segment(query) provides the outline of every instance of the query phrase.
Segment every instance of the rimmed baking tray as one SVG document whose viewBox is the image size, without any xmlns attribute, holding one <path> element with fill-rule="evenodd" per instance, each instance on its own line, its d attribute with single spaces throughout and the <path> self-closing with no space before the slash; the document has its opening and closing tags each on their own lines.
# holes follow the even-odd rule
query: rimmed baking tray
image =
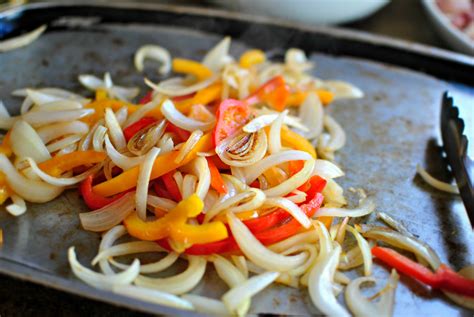
<svg viewBox="0 0 474 317">
<path fill-rule="evenodd" d="M 275 20 L 213 10 L 163 5 L 121 4 L 33 4 L 0 13 L 0 37 L 9 37 L 47 22 L 49 30 L 32 44 L 19 50 L 0 54 L 0 96 L 12 113 L 18 113 L 20 101 L 10 96 L 11 91 L 20 87 L 57 86 L 81 91 L 76 76 L 81 73 L 102 74 L 108 70 L 117 83 L 143 86 L 142 76 L 134 71 L 132 61 L 133 52 L 143 44 L 154 43 L 167 47 L 174 55 L 198 59 L 225 34 L 234 38 L 232 52 L 236 56 L 249 47 L 258 47 L 276 58 L 288 47 L 299 47 L 305 50 L 317 66 L 314 72 L 318 77 L 346 80 L 359 86 L 367 95 L 363 99 L 337 102 L 328 109 L 347 131 L 348 143 L 336 159 L 347 173 L 342 183 L 345 188 L 362 187 L 376 200 L 378 210 L 386 212 L 403 221 L 410 230 L 433 247 L 444 261 L 457 268 L 474 262 L 474 238 L 463 205 L 458 197 L 433 190 L 415 176 L 415 166 L 419 162 L 440 179 L 450 180 L 439 150 L 439 112 L 441 93 L 447 89 L 453 94 L 470 130 L 474 123 L 474 58 L 434 48 L 341 29 L 308 27 Z M 190 314 L 176 309 L 146 303 L 91 288 L 74 278 L 67 263 L 66 253 L 68 246 L 75 245 L 81 263 L 88 263 L 96 251 L 101 236 L 82 231 L 77 214 L 86 210 L 75 191 L 69 191 L 51 203 L 40 205 L 30 204 L 26 214 L 16 219 L 0 211 L 0 226 L 4 231 L 4 242 L 0 249 L 0 272 L 9 275 L 89 298 L 145 312 L 175 315 Z M 468 313 L 437 294 L 433 295 L 414 283 L 402 278 L 396 297 L 395 315 L 460 315 Z M 253 307 L 253 313 L 282 313 L 305 315 L 318 313 L 309 303 L 306 292 L 274 286 L 256 297 Z M 194 290 L 215 297 L 226 288 L 214 278 L 212 268 L 208 267 L 207 279 Z M 386 276 L 386 269 L 378 267 L 375 276 Z M 160 78 L 152 71 L 146 74 L 156 80 Z"/>
</svg>

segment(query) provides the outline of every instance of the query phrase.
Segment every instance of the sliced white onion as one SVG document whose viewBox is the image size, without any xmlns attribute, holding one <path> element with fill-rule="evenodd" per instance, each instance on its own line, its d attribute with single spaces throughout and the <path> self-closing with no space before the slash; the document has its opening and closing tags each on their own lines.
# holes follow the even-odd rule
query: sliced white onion
<svg viewBox="0 0 474 317">
<path fill-rule="evenodd" d="M 51 111 L 42 111 L 30 112 L 26 113 L 21 117 L 33 127 L 38 127 L 49 124 L 59 122 L 66 122 L 70 121 L 77 120 L 90 115 L 96 111 L 93 109 L 79 109 L 77 110 L 68 110 L 49 112 Z"/>
<path fill-rule="evenodd" d="M 190 137 L 186 141 L 180 150 L 174 161 L 174 162 L 178 164 L 182 162 L 192 150 L 196 145 L 203 135 L 203 132 L 200 130 L 196 130 L 191 133 Z"/>
<path fill-rule="evenodd" d="M 304 244 L 305 243 L 314 243 L 318 240 L 318 236 L 314 230 L 310 230 L 312 231 L 308 231 L 297 234 L 286 239 L 269 246 L 269 249 L 277 253 L 281 253 L 295 246 Z"/>
<path fill-rule="evenodd" d="M 168 211 L 174 208 L 177 204 L 177 203 L 169 199 L 152 195 L 148 195 L 147 199 L 147 203 L 153 207 Z"/>
<path fill-rule="evenodd" d="M 166 119 L 178 127 L 191 132 L 196 130 L 200 130 L 205 131 L 209 130 L 214 126 L 215 121 L 204 122 L 193 119 L 186 116 L 177 110 L 172 101 L 168 99 L 164 101 L 161 107 L 162 113 Z"/>
<path fill-rule="evenodd" d="M 346 140 L 346 136 L 344 131 L 340 125 L 331 116 L 326 114 L 323 119 L 324 125 L 330 134 L 330 138 L 329 142 L 325 145 L 323 150 L 328 151 L 335 151 L 341 149 L 345 144 Z"/>
<path fill-rule="evenodd" d="M 245 278 L 248 278 L 248 271 L 247 262 L 244 256 L 233 255 L 232 254 L 231 259 L 234 264 L 239 270 Z"/>
<path fill-rule="evenodd" d="M 289 67 L 298 71 L 303 71 L 308 70 L 313 67 L 312 63 L 308 62 L 305 52 L 303 50 L 296 48 L 291 48 L 286 51 L 285 56 L 285 65 Z"/>
<path fill-rule="evenodd" d="M 239 167 L 250 166 L 263 159 L 267 151 L 267 138 L 266 133 L 262 130 L 258 130 L 256 133 L 250 134 L 243 132 L 239 134 L 230 136 L 221 142 L 215 149 L 216 153 L 222 161 L 232 167 L 232 166 Z"/>
<path fill-rule="evenodd" d="M 119 244 L 108 248 L 101 251 L 95 256 L 91 263 L 93 265 L 95 265 L 101 261 L 112 257 L 120 256 L 139 253 L 152 252 L 163 252 L 164 250 L 157 243 L 150 241 L 133 241 Z"/>
<path fill-rule="evenodd" d="M 222 299 L 229 311 L 235 313 L 245 300 L 249 299 L 253 296 L 261 291 L 275 281 L 281 273 L 275 272 L 267 272 L 262 274 L 254 276 L 243 283 L 231 289 L 222 296 Z"/>
<path fill-rule="evenodd" d="M 163 271 L 173 265 L 179 257 L 179 254 L 175 252 L 170 252 L 164 257 L 158 261 L 157 262 L 141 265 L 140 269 L 140 273 L 155 273 Z M 127 269 L 130 265 L 120 263 L 116 261 L 111 258 L 110 261 L 113 265 L 123 270 Z"/>
<path fill-rule="evenodd" d="M 197 157 L 185 166 L 183 167 L 183 171 L 191 173 L 197 177 L 198 183 L 196 187 L 196 193 L 202 201 L 206 197 L 210 187 L 211 177 L 209 167 L 206 159 L 202 157 Z"/>
<path fill-rule="evenodd" d="M 264 107 L 257 109 L 253 109 L 257 117 L 248 123 L 243 129 L 246 132 L 255 132 L 262 128 L 271 124 L 278 116 L 280 112 Z M 302 124 L 300 118 L 291 115 L 287 115 L 284 120 L 283 123 L 289 126 L 297 129 L 303 131 L 309 131 L 309 128 Z"/>
<path fill-rule="evenodd" d="M 189 302 L 193 305 L 195 310 L 201 313 L 208 314 L 214 316 L 230 316 L 230 314 L 223 302 L 219 300 L 214 299 L 207 297 L 191 294 L 185 294 L 180 297 Z"/>
<path fill-rule="evenodd" d="M 253 262 L 263 268 L 280 272 L 288 271 L 296 268 L 304 264 L 308 257 L 306 253 L 301 253 L 297 255 L 286 256 L 273 252 L 260 243 L 244 224 L 232 213 L 228 212 L 227 217 L 228 222 L 233 235 L 237 243 L 244 254 L 248 258 Z"/>
<path fill-rule="evenodd" d="M 6 107 L 3 102 L 3 101 L 0 100 L 0 118 L 9 118 L 11 117 Z"/>
<path fill-rule="evenodd" d="M 189 174 L 188 174 L 184 176 L 183 180 L 182 191 L 182 196 L 184 200 L 193 194 L 194 194 L 196 186 L 197 181 L 197 177 L 193 175 Z"/>
<path fill-rule="evenodd" d="M 454 194 L 459 194 L 459 188 L 455 185 L 451 185 L 451 184 L 440 181 L 433 177 L 424 169 L 418 164 L 417 164 L 416 168 L 417 172 L 422 178 L 426 183 L 439 190 Z"/>
<path fill-rule="evenodd" d="M 145 155 L 145 158 L 139 169 L 139 173 L 137 181 L 136 193 L 136 197 L 135 201 L 136 205 L 136 211 L 138 215 L 142 220 L 146 221 L 146 216 L 147 208 L 146 210 L 147 202 L 148 187 L 149 185 L 150 177 L 154 162 L 156 158 L 160 152 L 160 148 L 154 147 Z"/>
<path fill-rule="evenodd" d="M 122 107 L 118 109 L 115 113 L 115 116 L 117 120 L 121 127 L 124 127 L 124 125 L 128 117 L 128 110 L 127 106 L 122 106 Z"/>
<path fill-rule="evenodd" d="M 214 217 L 224 210 L 228 212 L 234 213 L 247 212 L 245 211 L 255 210 L 260 207 L 265 201 L 265 195 L 260 189 L 254 188 L 250 188 L 245 192 L 241 193 L 229 198 L 221 200 L 210 209 L 205 215 L 204 222 L 208 222 Z"/>
<path fill-rule="evenodd" d="M 107 128 L 101 125 L 99 125 L 95 130 L 94 134 L 92 139 L 93 149 L 98 152 L 104 152 L 103 145 L 107 132 Z"/>
<path fill-rule="evenodd" d="M 156 96 L 149 102 L 142 106 L 137 110 L 131 114 L 124 124 L 125 125 L 122 126 L 127 127 L 144 117 L 146 114 L 155 109 L 159 107 L 160 107 L 162 100 L 163 100 L 161 96 Z"/>
<path fill-rule="evenodd" d="M 157 146 L 161 149 L 161 153 L 163 156 L 163 154 L 171 152 L 174 148 L 174 144 L 171 133 L 165 133 L 160 140 Z"/>
<path fill-rule="evenodd" d="M 280 208 L 288 212 L 292 216 L 305 228 L 309 228 L 311 225 L 311 221 L 306 214 L 302 211 L 298 205 L 287 199 L 282 197 L 275 197 L 273 198 L 267 198 L 262 206 L 267 207 L 275 207 Z"/>
<path fill-rule="evenodd" d="M 316 159 L 315 162 L 315 166 L 313 171 L 313 175 L 317 175 L 322 177 L 325 179 L 331 179 L 340 177 L 345 175 L 343 171 L 335 164 L 327 160 L 320 159 Z"/>
<path fill-rule="evenodd" d="M 82 139 L 82 135 L 78 135 L 74 134 L 51 143 L 47 146 L 48 152 L 53 153 L 66 147 L 74 144 L 78 142 Z"/>
<path fill-rule="evenodd" d="M 0 171 L 5 174 L 7 183 L 13 191 L 27 201 L 31 202 L 42 203 L 52 200 L 61 194 L 64 188 L 51 185 L 41 181 L 29 179 L 20 174 L 4 154 L 0 154 Z"/>
<path fill-rule="evenodd" d="M 32 157 L 36 162 L 40 163 L 51 158 L 48 150 L 38 134 L 28 123 L 22 120 L 18 120 L 14 124 L 10 133 L 12 152 L 18 157 Z"/>
<path fill-rule="evenodd" d="M 226 36 L 214 47 L 210 50 L 207 53 L 202 60 L 202 64 L 209 68 L 211 70 L 217 72 L 221 70 L 223 66 L 232 61 L 232 57 L 228 55 L 231 42 L 231 38 L 228 36 Z"/>
<path fill-rule="evenodd" d="M 3 130 L 7 130 L 11 129 L 11 128 L 18 119 L 18 117 L 7 117 L 1 116 L 0 119 L 0 129 Z"/>
<path fill-rule="evenodd" d="M 164 292 L 158 290 L 152 289 L 130 285 L 117 285 L 112 287 L 112 291 L 115 293 L 143 301 L 152 303 L 154 304 L 163 305 L 185 310 L 193 310 L 194 308 L 193 304 L 189 301 L 178 296 Z"/>
<path fill-rule="evenodd" d="M 126 101 L 130 100 L 136 97 L 139 93 L 139 89 L 136 87 L 124 87 L 113 84 L 109 73 L 104 74 L 104 81 L 96 77 L 96 76 L 84 74 L 85 75 L 79 75 L 79 82 L 84 86 L 89 89 L 93 91 L 100 89 L 105 89 L 111 98 L 117 98 L 121 100 Z"/>
<path fill-rule="evenodd" d="M 281 130 L 284 119 L 288 113 L 288 110 L 284 110 L 272 124 L 270 129 L 269 138 L 268 149 L 269 153 L 274 154 L 280 152 L 282 147 L 281 142 Z"/>
<path fill-rule="evenodd" d="M 323 124 L 324 112 L 322 104 L 317 94 L 313 92 L 309 93 L 304 101 L 300 107 L 299 116 L 301 123 L 309 129 L 309 131 L 303 133 L 304 136 L 309 139 L 317 138 L 321 134 L 323 130 Z"/>
<path fill-rule="evenodd" d="M 114 286 L 121 285 L 126 285 L 131 283 L 138 276 L 140 264 L 139 260 L 135 260 L 129 269 L 120 273 L 113 275 L 106 275 L 95 272 L 81 265 L 77 260 L 74 247 L 70 247 L 68 251 L 68 260 L 70 265 L 73 272 L 79 279 L 92 286 L 99 289 L 111 290 Z"/>
<path fill-rule="evenodd" d="M 361 277 L 354 280 L 350 283 L 346 289 L 345 296 L 347 305 L 353 314 L 357 317 L 374 316 L 391 317 L 393 313 L 395 291 L 398 283 L 399 277 L 396 271 L 392 270 L 390 278 L 383 290 L 380 291 L 381 295 L 380 302 L 374 303 L 367 299 L 360 291 L 361 284 L 366 283 L 376 283 L 376 279 L 371 277 Z"/>
<path fill-rule="evenodd" d="M 112 142 L 114 144 L 116 148 L 120 150 L 125 148 L 127 144 L 122 130 L 120 125 L 114 113 L 111 108 L 106 108 L 105 111 L 105 123 Z"/>
<path fill-rule="evenodd" d="M 315 217 L 331 216 L 334 217 L 361 217 L 367 215 L 371 213 L 375 210 L 375 204 L 372 199 L 366 198 L 359 202 L 359 206 L 353 209 L 337 208 L 329 208 L 323 207 L 316 213 Z"/>
<path fill-rule="evenodd" d="M 16 37 L 10 38 L 6 40 L 2 41 L 0 41 L 0 52 L 5 52 L 19 48 L 27 45 L 31 43 L 37 39 L 46 29 L 48 25 L 43 25 L 33 30 L 21 35 Z"/>
<path fill-rule="evenodd" d="M 373 239 L 387 243 L 398 248 L 410 251 L 414 253 L 419 257 L 423 259 L 435 270 L 441 265 L 441 261 L 435 251 L 430 247 L 424 243 L 420 241 L 414 237 L 410 237 L 394 231 L 388 229 L 384 230 L 380 229 L 372 229 L 362 233 L 367 238 Z"/>
<path fill-rule="evenodd" d="M 196 256 L 188 256 L 189 264 L 188 268 L 183 272 L 173 276 L 164 278 L 152 278 L 139 275 L 135 281 L 136 285 L 159 290 L 173 294 L 178 295 L 186 293 L 196 287 L 204 275 L 206 268 L 206 261 L 204 258 Z"/>
<path fill-rule="evenodd" d="M 139 48 L 135 54 L 134 59 L 134 64 L 136 69 L 140 72 L 142 72 L 144 68 L 144 59 L 150 59 L 155 60 L 161 63 L 161 65 L 158 70 L 161 75 L 165 75 L 171 71 L 171 56 L 168 50 L 160 46 L 156 45 L 144 45 Z"/>
<path fill-rule="evenodd" d="M 89 128 L 87 124 L 80 121 L 70 121 L 72 122 L 67 122 L 54 124 L 43 127 L 38 129 L 37 132 L 39 136 L 45 144 L 53 140 L 66 135 L 71 134 L 83 135 L 89 133 Z"/>
<path fill-rule="evenodd" d="M 49 95 L 48 98 L 56 97 L 60 97 L 64 100 L 74 100 L 79 101 L 83 104 L 90 101 L 84 98 L 80 95 L 64 89 L 52 87 L 46 87 L 37 89 L 30 88 L 18 89 L 13 91 L 12 94 L 13 96 L 22 97 L 28 97 L 28 90 L 32 90 Z"/>
<path fill-rule="evenodd" d="M 338 269 L 343 270 L 349 270 L 360 266 L 364 264 L 362 254 L 359 247 L 355 245 L 355 247 L 346 252 L 341 258 L 341 260 L 338 266 Z"/>
<path fill-rule="evenodd" d="M 71 100 L 58 100 L 60 101 L 55 101 L 42 104 L 41 105 L 37 107 L 38 111 L 50 112 L 54 111 L 71 110 L 83 109 L 83 105 L 80 102 Z M 32 109 L 36 110 L 36 107 Z"/>
<path fill-rule="evenodd" d="M 249 184 L 256 180 L 259 175 L 260 175 L 272 166 L 276 166 L 286 162 L 298 160 L 308 160 L 312 159 L 312 156 L 306 152 L 302 151 L 293 150 L 284 151 L 270 155 L 266 157 L 262 160 L 257 162 L 253 165 L 243 168 L 243 175 L 245 175 L 245 183 Z"/>
<path fill-rule="evenodd" d="M 117 151 L 111 142 L 108 136 L 105 134 L 105 148 L 108 156 L 115 165 L 126 171 L 134 167 L 143 163 L 145 159 L 146 155 L 131 157 L 124 155 Z"/>
<path fill-rule="evenodd" d="M 334 98 L 335 100 L 339 99 L 350 98 L 362 98 L 365 94 L 358 88 L 349 83 L 342 81 L 332 80 L 328 80 L 323 82 L 323 87 L 329 90 L 334 94 Z"/>
<path fill-rule="evenodd" d="M 352 233 L 356 239 L 356 240 L 361 251 L 362 256 L 364 261 L 364 275 L 369 277 L 372 273 L 372 261 L 371 248 L 368 242 L 362 236 L 359 232 L 352 227 L 350 226 L 346 226 L 346 230 Z"/>
<path fill-rule="evenodd" d="M 22 103 L 21 107 L 20 108 L 20 114 L 22 114 L 22 115 L 29 111 L 30 109 L 33 105 L 34 104 L 32 100 L 28 97 L 26 97 Z"/>
<path fill-rule="evenodd" d="M 287 198 L 287 199 L 297 204 L 302 203 L 306 201 L 307 194 L 305 192 L 297 190 L 295 190 L 290 193 L 293 195 L 285 197 Z"/>
<path fill-rule="evenodd" d="M 303 168 L 298 172 L 283 182 L 278 185 L 265 190 L 263 191 L 268 197 L 285 196 L 305 183 L 309 179 L 314 168 L 314 164 L 315 164 L 313 159 L 308 159 L 304 164 Z"/>
<path fill-rule="evenodd" d="M 343 206 L 347 204 L 347 202 L 344 196 L 344 191 L 342 187 L 335 181 L 332 179 L 326 179 L 327 181 L 326 185 L 323 190 L 322 193 L 325 199 L 325 205 L 333 207 L 339 207 Z"/>
<path fill-rule="evenodd" d="M 338 264 L 341 251 L 341 247 L 336 243 L 336 244 L 332 250 L 323 258 L 318 260 L 315 266 L 311 270 L 309 277 L 308 290 L 313 303 L 323 314 L 330 316 L 345 316 L 349 317 L 350 315 L 344 307 L 340 304 L 338 302 L 332 291 L 333 287 L 332 286 L 334 275 Z"/>
<path fill-rule="evenodd" d="M 100 232 L 108 230 L 121 222 L 132 212 L 133 212 L 135 207 L 134 192 L 129 192 L 112 203 L 97 210 L 79 214 L 80 221 L 84 229 L 89 231 Z"/>
<path fill-rule="evenodd" d="M 67 186 L 74 185 L 82 181 L 92 174 L 96 173 L 103 165 L 99 164 L 85 172 L 73 177 L 54 177 L 46 173 L 41 170 L 33 159 L 29 157 L 25 158 L 33 172 L 41 179 L 45 182 L 55 186 Z"/>
<path fill-rule="evenodd" d="M 19 196 L 14 194 L 13 193 L 10 197 L 12 201 L 12 204 L 7 205 L 5 208 L 11 215 L 15 216 L 19 216 L 25 213 L 27 209 L 25 201 Z"/>
<path fill-rule="evenodd" d="M 101 242 L 99 246 L 99 253 L 111 247 L 115 242 L 117 240 L 121 237 L 127 233 L 127 231 L 125 227 L 121 225 L 112 228 L 103 235 Z M 99 265 L 102 271 L 106 275 L 113 275 L 115 274 L 106 258 L 99 261 Z"/>
<path fill-rule="evenodd" d="M 145 78 L 145 84 L 154 90 L 164 95 L 173 97 L 187 95 L 198 91 L 207 87 L 216 81 L 219 77 L 218 75 L 214 75 L 206 79 L 195 84 L 189 86 L 184 84 L 182 79 L 179 79 L 180 82 L 172 85 L 165 85 L 163 81 L 158 85 Z"/>
</svg>

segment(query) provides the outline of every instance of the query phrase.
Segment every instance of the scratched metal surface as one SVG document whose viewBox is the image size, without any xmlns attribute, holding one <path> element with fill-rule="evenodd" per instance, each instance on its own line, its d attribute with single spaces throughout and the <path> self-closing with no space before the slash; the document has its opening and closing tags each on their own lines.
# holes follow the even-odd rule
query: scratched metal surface
<svg viewBox="0 0 474 317">
<path fill-rule="evenodd" d="M 473 124 L 474 90 L 472 86 L 443 81 L 415 71 L 362 59 L 338 57 L 310 51 L 311 58 L 317 65 L 314 74 L 320 78 L 346 80 L 360 87 L 367 94 L 363 99 L 337 102 L 328 109 L 347 132 L 347 144 L 336 159 L 347 173 L 341 183 L 345 188 L 356 187 L 364 188 L 376 201 L 379 211 L 384 211 L 403 221 L 410 230 L 433 247 L 444 261 L 458 268 L 474 262 L 474 238 L 460 199 L 455 196 L 438 192 L 423 183 L 415 174 L 415 165 L 421 163 L 436 176 L 449 181 L 437 146 L 439 138 L 439 103 L 442 92 L 447 89 L 453 93 L 467 119 Z M 125 85 L 138 85 L 143 87 L 142 76 L 133 70 L 132 57 L 137 48 L 146 43 L 156 43 L 169 49 L 172 55 L 198 59 L 222 36 L 176 26 L 104 23 L 79 30 L 64 29 L 47 33 L 38 41 L 23 49 L 0 55 L 0 96 L 12 113 L 17 113 L 21 101 L 8 95 L 12 90 L 22 87 L 56 86 L 84 92 L 75 79 L 79 73 L 90 73 L 101 75 L 108 70 L 116 82 Z M 0 272 L 37 282 L 78 294 L 145 311 L 175 315 L 184 313 L 157 305 L 145 304 L 93 289 L 74 278 L 67 263 L 66 252 L 69 246 L 74 245 L 82 263 L 89 263 L 96 251 L 100 240 L 100 235 L 83 231 L 79 225 L 78 214 L 87 210 L 75 191 L 68 191 L 54 201 L 41 205 L 29 204 L 27 213 L 19 218 L 10 217 L 6 212 L 0 211 L 0 226 L 4 231 L 4 242 L 0 249 Z M 395 316 L 408 315 L 456 316 L 469 315 L 467 311 L 453 305 L 439 293 L 431 293 L 403 277 L 396 294 Z M 297 315 L 306 315 L 318 313 L 309 302 L 306 292 L 275 285 L 258 295 L 253 302 L 253 313 L 283 313 Z M 225 289 L 209 265 L 205 282 L 200 284 L 194 292 L 218 297 Z M 248 47 L 245 36 L 233 42 L 232 53 L 237 56 Z M 387 277 L 387 269 L 378 266 L 374 276 Z M 153 79 L 159 79 L 154 71 L 147 71 L 147 75 Z"/>
</svg>

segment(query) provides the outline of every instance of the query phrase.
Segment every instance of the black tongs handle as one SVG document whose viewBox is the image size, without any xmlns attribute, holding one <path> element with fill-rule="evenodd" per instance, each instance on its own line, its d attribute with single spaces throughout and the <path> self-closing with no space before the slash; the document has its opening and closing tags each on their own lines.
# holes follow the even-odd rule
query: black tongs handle
<svg viewBox="0 0 474 317">
<path fill-rule="evenodd" d="M 464 129 L 464 121 L 459 116 L 459 109 L 453 104 L 453 100 L 446 91 L 443 95 L 441 109 L 441 129 L 444 149 L 447 155 L 447 159 L 455 178 L 471 224 L 474 228 L 474 191 L 473 187 L 474 181 L 474 163 L 467 153 L 468 143 L 467 137 L 463 135 Z"/>
</svg>

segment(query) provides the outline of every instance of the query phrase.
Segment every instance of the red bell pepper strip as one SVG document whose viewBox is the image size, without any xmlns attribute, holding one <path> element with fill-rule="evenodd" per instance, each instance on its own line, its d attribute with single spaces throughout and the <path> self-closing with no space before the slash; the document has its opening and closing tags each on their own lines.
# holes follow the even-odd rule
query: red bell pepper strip
<svg viewBox="0 0 474 317">
<path fill-rule="evenodd" d="M 127 142 L 138 132 L 144 128 L 156 122 L 157 122 L 157 120 L 151 117 L 144 117 L 127 127 L 123 130 L 124 135 Z"/>
<path fill-rule="evenodd" d="M 235 133 L 250 120 L 251 110 L 249 106 L 245 103 L 241 101 L 233 99 L 226 99 L 221 102 L 216 112 L 217 123 L 213 131 L 213 139 L 216 146 L 225 139 Z"/>
<path fill-rule="evenodd" d="M 179 142 L 183 142 L 187 141 L 190 136 L 191 133 L 190 132 L 180 128 L 169 122 L 168 123 L 166 129 L 167 132 L 171 132 L 176 134 L 179 139 Z"/>
<path fill-rule="evenodd" d="M 143 104 L 142 105 L 147 103 L 151 101 L 153 96 L 153 91 L 151 90 L 149 91 L 140 99 L 139 104 Z"/>
<path fill-rule="evenodd" d="M 288 100 L 290 96 L 290 89 L 286 84 L 284 78 L 280 75 L 276 76 L 265 83 L 259 88 L 255 92 L 245 99 L 245 102 L 249 105 L 258 104 L 256 103 L 264 102 L 268 103 L 270 106 L 279 111 L 283 111 L 285 109 Z"/>
<path fill-rule="evenodd" d="M 262 244 L 267 245 L 273 244 L 296 234 L 302 227 L 296 219 L 291 219 L 291 215 L 288 222 L 264 231 L 254 233 L 255 236 Z M 196 255 L 205 255 L 226 253 L 238 251 L 240 250 L 234 238 L 230 237 L 223 240 L 205 244 L 195 244 L 185 250 L 185 254 Z M 301 206 L 301 209 L 310 217 L 314 215 L 318 210 L 323 201 L 323 197 L 321 194 L 317 194 L 315 198 L 308 203 Z M 160 240 L 156 242 L 164 248 L 171 250 L 167 241 L 165 240 Z M 268 218 L 267 221 L 276 221 Z M 244 222 L 244 224 L 248 224 L 249 220 Z M 257 228 L 256 224 L 253 229 Z M 276 218 L 280 217 L 279 214 Z"/>
<path fill-rule="evenodd" d="M 179 188 L 174 178 L 173 179 L 173 174 L 176 172 L 173 170 L 163 175 L 162 178 L 164 184 L 168 192 L 174 201 L 178 202 L 182 200 L 182 196 L 180 192 Z"/>
<path fill-rule="evenodd" d="M 126 193 L 119 194 L 113 197 L 104 197 L 97 194 L 92 191 L 93 175 L 89 175 L 80 185 L 79 189 L 84 201 L 89 208 L 89 209 L 94 210 L 99 209 L 110 204 L 118 199 Z"/>
<path fill-rule="evenodd" d="M 319 176 L 315 175 L 310 178 L 308 182 L 310 185 L 309 189 L 304 192 L 307 194 L 306 199 L 306 203 L 310 201 L 315 197 L 316 197 L 317 193 L 321 193 L 325 187 L 327 183 L 327 181 Z"/>
<path fill-rule="evenodd" d="M 207 161 L 211 176 L 211 185 L 218 193 L 223 194 L 227 193 L 227 188 L 225 182 L 224 182 L 220 173 L 218 169 L 213 162 L 211 158 L 207 157 Z"/>
<path fill-rule="evenodd" d="M 445 265 L 442 265 L 434 272 L 414 261 L 389 248 L 379 247 L 377 246 L 372 249 L 372 254 L 383 262 L 394 268 L 398 271 L 410 277 L 435 289 L 441 289 L 461 295 L 472 297 L 474 297 L 474 280 L 466 278 L 455 272 Z"/>
<path fill-rule="evenodd" d="M 174 200 L 174 199 L 170 193 L 166 190 L 162 179 L 160 178 L 154 182 L 154 189 L 156 193 L 159 197 L 168 198 L 166 199 Z"/>
</svg>

